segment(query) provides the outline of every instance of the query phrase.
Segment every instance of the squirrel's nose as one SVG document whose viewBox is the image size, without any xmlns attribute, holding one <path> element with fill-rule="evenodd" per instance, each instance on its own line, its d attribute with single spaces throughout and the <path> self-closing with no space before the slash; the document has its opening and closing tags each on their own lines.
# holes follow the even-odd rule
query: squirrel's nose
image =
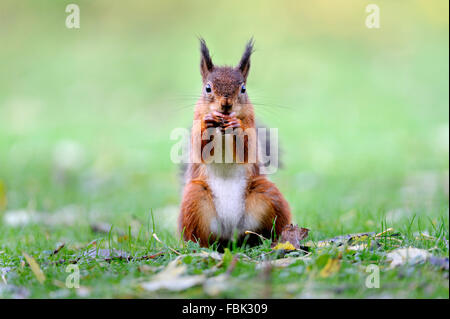
<svg viewBox="0 0 450 319">
<path fill-rule="evenodd" d="M 230 112 L 232 108 L 232 103 L 230 99 L 228 98 L 226 98 L 221 101 L 221 105 L 222 113 L 224 113 L 226 114 Z"/>
<path fill-rule="evenodd" d="M 232 108 L 232 104 L 228 103 L 226 103 L 224 104 L 221 105 L 222 111 L 222 113 L 229 114 Z"/>
</svg>

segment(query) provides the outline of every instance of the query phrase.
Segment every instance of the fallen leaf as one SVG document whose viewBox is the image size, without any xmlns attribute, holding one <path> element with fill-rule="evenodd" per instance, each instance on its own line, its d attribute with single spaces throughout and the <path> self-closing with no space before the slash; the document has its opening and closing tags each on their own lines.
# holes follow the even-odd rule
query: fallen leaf
<svg viewBox="0 0 450 319">
<path fill-rule="evenodd" d="M 296 250 L 296 249 L 288 240 L 287 242 L 281 243 L 276 244 L 272 249 L 275 250 L 288 250 L 288 251 L 292 250 Z"/>
<path fill-rule="evenodd" d="M 286 226 L 282 230 L 279 242 L 290 242 L 296 249 L 300 249 L 300 241 L 305 239 L 308 235 L 309 231 L 309 229 L 305 228 L 300 228 L 296 225 L 291 224 Z"/>
<path fill-rule="evenodd" d="M 186 265 L 180 264 L 181 259 L 179 255 L 176 259 L 169 263 L 167 267 L 162 271 L 153 277 L 152 281 L 141 283 L 142 288 L 148 291 L 156 291 L 162 289 L 173 291 L 180 291 L 185 290 L 192 287 L 200 284 L 204 282 L 207 276 L 201 275 L 184 275 L 187 269 Z"/>
<path fill-rule="evenodd" d="M 389 269 L 391 269 L 396 267 L 407 263 L 410 264 L 415 264 L 425 262 L 431 255 L 430 253 L 423 249 L 412 247 L 406 248 L 400 248 L 388 253 L 386 259 L 391 261 Z"/>
<path fill-rule="evenodd" d="M 300 228 L 296 225 L 291 224 L 285 226 L 282 231 L 280 237 L 278 241 L 271 244 L 272 250 L 285 250 L 289 251 L 294 250 L 304 250 L 305 247 L 300 245 L 300 241 L 304 240 L 308 235 L 309 229 L 305 228 Z"/>
<path fill-rule="evenodd" d="M 23 255 L 30 266 L 31 269 L 34 274 L 39 282 L 40 282 L 42 285 L 45 280 L 46 279 L 44 274 L 41 269 L 39 265 L 36 261 L 32 256 L 30 256 L 24 252 L 22 252 Z"/>
<path fill-rule="evenodd" d="M 154 291 L 162 289 L 173 291 L 181 291 L 203 283 L 206 277 L 203 275 L 194 275 L 192 276 L 186 276 L 164 280 L 154 281 L 143 283 L 141 285 L 145 290 L 150 291 Z"/>
</svg>

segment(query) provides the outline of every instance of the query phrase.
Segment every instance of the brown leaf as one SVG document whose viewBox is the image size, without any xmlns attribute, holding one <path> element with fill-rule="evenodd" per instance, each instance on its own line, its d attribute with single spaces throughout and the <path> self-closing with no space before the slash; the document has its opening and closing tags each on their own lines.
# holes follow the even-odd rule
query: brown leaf
<svg viewBox="0 0 450 319">
<path fill-rule="evenodd" d="M 289 243 L 297 249 L 302 249 L 301 244 L 300 246 L 300 241 L 306 239 L 308 235 L 309 229 L 305 228 L 300 228 L 296 225 L 290 224 L 291 225 L 286 225 L 283 229 L 281 233 L 281 235 L 278 241 L 272 244 L 272 248 L 276 247 L 279 244 Z"/>
</svg>

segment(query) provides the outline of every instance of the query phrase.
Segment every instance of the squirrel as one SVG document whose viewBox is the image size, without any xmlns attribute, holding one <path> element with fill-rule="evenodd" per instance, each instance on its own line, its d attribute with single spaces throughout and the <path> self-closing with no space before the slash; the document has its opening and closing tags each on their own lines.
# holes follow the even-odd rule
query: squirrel
<svg viewBox="0 0 450 319">
<path fill-rule="evenodd" d="M 254 245 L 258 244 L 258 238 L 254 241 L 244 232 L 251 231 L 268 238 L 281 234 L 281 230 L 292 221 L 289 205 L 274 183 L 270 182 L 265 175 L 261 173 L 259 160 L 251 161 L 250 154 L 255 154 L 255 143 L 250 143 L 249 136 L 244 133 L 255 128 L 254 108 L 247 94 L 246 84 L 250 66 L 250 60 L 254 45 L 253 38 L 248 42 L 238 65 L 234 67 L 214 65 L 204 39 L 200 39 L 200 47 L 201 57 L 200 68 L 203 86 L 202 93 L 195 107 L 194 116 L 194 125 L 192 129 L 190 142 L 191 160 L 185 173 L 185 180 L 178 223 L 179 231 L 184 240 L 198 242 L 203 248 L 215 243 L 225 246 L 232 241 Z M 211 162 L 211 157 L 222 146 L 215 143 L 212 149 L 206 149 L 211 141 L 222 142 L 231 131 L 235 134 L 232 140 L 232 160 L 228 162 Z M 243 154 L 239 155 L 236 148 L 238 144 L 243 146 Z M 207 131 L 213 133 L 204 138 Z M 195 126 L 198 130 L 196 135 L 194 131 Z"/>
</svg>

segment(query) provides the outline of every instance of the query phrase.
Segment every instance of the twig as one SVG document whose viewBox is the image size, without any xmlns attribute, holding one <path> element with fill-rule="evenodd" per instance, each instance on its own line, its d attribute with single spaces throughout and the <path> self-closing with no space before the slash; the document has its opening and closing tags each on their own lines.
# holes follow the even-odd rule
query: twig
<svg viewBox="0 0 450 319">
<path fill-rule="evenodd" d="M 181 253 L 180 253 L 174 249 L 168 246 L 164 243 L 157 237 L 156 233 L 153 233 L 153 237 L 160 243 L 162 244 L 173 252 L 179 255 L 181 255 Z"/>
<path fill-rule="evenodd" d="M 65 247 L 65 243 L 61 243 L 63 244 L 58 245 L 54 251 L 49 255 L 52 256 L 53 256 L 59 253 L 61 249 Z"/>
<path fill-rule="evenodd" d="M 259 234 L 252 231 L 247 230 L 246 232 L 245 230 L 245 234 L 252 234 L 256 235 L 262 239 L 262 240 L 266 240 L 268 239 L 263 236 Z"/>
</svg>

